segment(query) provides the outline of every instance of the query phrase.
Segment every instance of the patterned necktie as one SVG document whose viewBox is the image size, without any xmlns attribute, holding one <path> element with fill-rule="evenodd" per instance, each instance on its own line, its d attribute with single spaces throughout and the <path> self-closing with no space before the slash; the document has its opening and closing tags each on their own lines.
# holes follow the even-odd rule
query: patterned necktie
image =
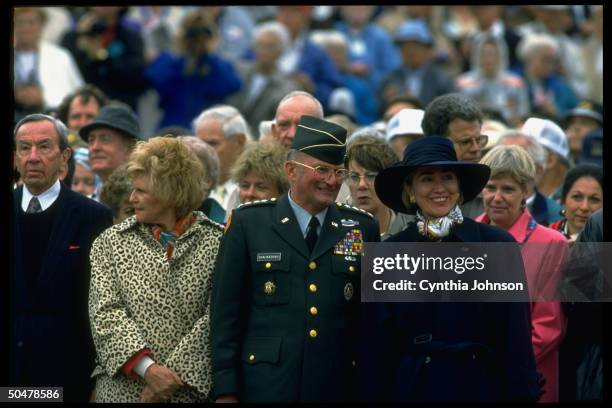
<svg viewBox="0 0 612 408">
<path fill-rule="evenodd" d="M 37 197 L 32 197 L 29 204 L 27 209 L 26 213 L 32 214 L 30 213 L 38 213 L 42 211 L 42 209 L 39 201 Z"/>
<path fill-rule="evenodd" d="M 318 239 L 317 228 L 319 226 L 319 222 L 317 218 L 313 216 L 310 221 L 308 226 L 309 228 L 308 232 L 306 236 L 305 241 L 311 253 L 312 253 L 313 250 Z"/>
</svg>

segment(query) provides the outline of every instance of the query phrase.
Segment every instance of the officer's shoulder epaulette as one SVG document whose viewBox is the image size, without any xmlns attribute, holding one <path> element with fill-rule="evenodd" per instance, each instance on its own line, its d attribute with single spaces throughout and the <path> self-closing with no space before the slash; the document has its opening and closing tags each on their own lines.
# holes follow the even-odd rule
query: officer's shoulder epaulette
<svg viewBox="0 0 612 408">
<path fill-rule="evenodd" d="M 236 209 L 246 208 L 261 205 L 272 205 L 276 204 L 277 198 L 271 198 L 269 199 L 261 200 L 257 200 L 243 203 L 239 205 Z"/>
<path fill-rule="evenodd" d="M 204 221 L 208 223 L 214 227 L 217 228 L 222 231 L 225 229 L 225 226 L 222 224 L 216 222 L 207 217 Z"/>
<path fill-rule="evenodd" d="M 351 210 L 358 213 L 366 215 L 373 219 L 375 217 L 369 212 L 364 210 L 357 207 L 353 206 L 340 202 L 336 202 L 336 204 L 339 208 Z"/>
</svg>

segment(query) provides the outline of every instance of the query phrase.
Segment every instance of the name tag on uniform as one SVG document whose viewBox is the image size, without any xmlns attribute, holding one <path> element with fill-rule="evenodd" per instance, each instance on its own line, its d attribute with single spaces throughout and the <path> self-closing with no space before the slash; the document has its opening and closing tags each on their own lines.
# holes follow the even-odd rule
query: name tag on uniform
<svg viewBox="0 0 612 408">
<path fill-rule="evenodd" d="M 281 261 L 281 253 L 257 253 L 257 262 L 264 262 L 277 261 L 275 262 Z"/>
</svg>

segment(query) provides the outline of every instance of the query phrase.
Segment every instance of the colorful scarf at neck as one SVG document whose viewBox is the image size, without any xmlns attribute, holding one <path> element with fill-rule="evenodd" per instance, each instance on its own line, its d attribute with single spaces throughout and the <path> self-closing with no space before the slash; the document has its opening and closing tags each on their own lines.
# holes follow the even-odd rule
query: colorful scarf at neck
<svg viewBox="0 0 612 408">
<path fill-rule="evenodd" d="M 157 225 L 151 226 L 153 236 L 166 250 L 167 257 L 169 260 L 172 256 L 176 239 L 180 236 L 196 221 L 195 214 L 191 213 L 186 216 L 176 221 L 172 231 L 163 231 L 161 227 Z"/>
<path fill-rule="evenodd" d="M 420 234 L 431 239 L 435 239 L 448 236 L 451 228 L 455 225 L 463 223 L 463 215 L 458 205 L 456 205 L 449 213 L 448 215 L 435 219 L 427 219 L 418 209 L 416 214 L 417 222 L 417 229 Z"/>
</svg>

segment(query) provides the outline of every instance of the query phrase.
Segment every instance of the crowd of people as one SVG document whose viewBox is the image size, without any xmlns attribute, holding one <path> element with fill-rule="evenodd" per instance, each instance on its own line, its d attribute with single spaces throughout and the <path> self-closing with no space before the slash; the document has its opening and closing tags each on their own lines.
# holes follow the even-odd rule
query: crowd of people
<svg viewBox="0 0 612 408">
<path fill-rule="evenodd" d="M 517 242 L 525 268 L 512 273 L 533 292 L 560 285 L 575 243 L 603 241 L 603 6 L 250 6 L 14 7 L 14 166 L 10 386 L 64 386 L 64 400 L 85 402 L 464 401 L 560 402 L 603 399 L 601 303 L 579 304 L 557 300 L 505 303 L 361 303 L 361 261 L 365 242 Z"/>
</svg>

